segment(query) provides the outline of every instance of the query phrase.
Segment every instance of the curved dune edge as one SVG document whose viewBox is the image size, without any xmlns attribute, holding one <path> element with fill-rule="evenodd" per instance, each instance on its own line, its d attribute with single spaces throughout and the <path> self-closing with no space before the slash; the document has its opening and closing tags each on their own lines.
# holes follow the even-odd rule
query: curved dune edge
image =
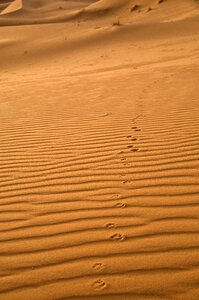
<svg viewBox="0 0 199 300">
<path fill-rule="evenodd" d="M 165 21 L 177 21 L 181 19 L 184 19 L 199 15 L 199 5 L 197 0 L 189 1 L 190 0 L 177 1 L 176 6 L 174 11 L 170 0 L 159 0 L 155 1 L 149 0 L 132 1 L 120 0 L 116 1 L 112 0 L 103 0 L 95 1 L 84 8 L 76 9 L 69 12 L 63 9 L 53 15 L 48 15 L 48 3 L 45 2 L 44 8 L 42 11 L 42 17 L 40 12 L 38 15 L 38 10 L 30 5 L 32 2 L 28 0 L 24 1 L 20 0 L 16 0 L 8 6 L 0 15 L 0 26 L 25 25 L 37 24 L 58 23 L 74 20 L 82 17 L 91 19 L 101 17 L 108 15 L 112 16 L 117 12 L 117 19 L 121 16 L 129 18 L 140 17 L 144 14 L 144 18 L 150 12 L 160 14 L 159 7 L 164 12 L 165 10 Z M 167 13 L 166 5 L 169 9 Z M 46 12 L 44 11 L 46 6 Z"/>
<path fill-rule="evenodd" d="M 16 0 L 12 2 L 8 7 L 3 10 L 0 14 L 1 15 L 9 14 L 19 10 L 22 8 L 22 0 Z"/>
</svg>

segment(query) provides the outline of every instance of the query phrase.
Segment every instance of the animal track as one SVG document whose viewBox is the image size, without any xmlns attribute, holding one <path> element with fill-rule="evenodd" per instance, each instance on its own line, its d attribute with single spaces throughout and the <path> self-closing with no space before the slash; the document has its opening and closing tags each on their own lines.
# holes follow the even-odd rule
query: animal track
<svg viewBox="0 0 199 300">
<path fill-rule="evenodd" d="M 98 263 L 93 264 L 92 269 L 93 269 L 97 271 L 99 271 L 103 269 L 104 267 L 103 263 L 98 262 Z"/>
<path fill-rule="evenodd" d="M 125 179 L 126 178 L 126 174 L 121 175 L 118 177 L 123 178 Z"/>
<path fill-rule="evenodd" d="M 135 131 L 138 132 L 142 130 L 136 126 L 132 126 L 134 127 L 130 127 Z"/>
<path fill-rule="evenodd" d="M 122 234 L 117 233 L 115 234 L 114 234 L 111 236 L 110 237 L 111 240 L 116 241 L 122 241 L 126 240 L 126 236 Z"/>
<path fill-rule="evenodd" d="M 128 180 L 121 181 L 123 182 L 121 183 L 125 184 L 129 182 Z"/>
<path fill-rule="evenodd" d="M 132 145 L 128 145 L 127 148 L 133 148 L 133 146 Z"/>
<path fill-rule="evenodd" d="M 120 152 L 117 153 L 119 154 L 124 154 L 124 151 L 120 151 Z"/>
<path fill-rule="evenodd" d="M 125 208 L 127 205 L 125 203 L 119 202 L 115 204 L 115 207 L 118 208 Z"/>
<path fill-rule="evenodd" d="M 105 283 L 106 282 L 100 279 L 97 280 L 92 283 L 92 288 L 93 286 L 94 290 L 102 290 L 106 288 L 107 286 L 107 284 Z"/>
<path fill-rule="evenodd" d="M 115 194 L 111 196 L 111 199 L 119 199 L 120 197 L 120 195 L 119 194 Z"/>
<path fill-rule="evenodd" d="M 121 158 L 120 160 L 122 161 L 126 161 L 126 158 Z"/>
<path fill-rule="evenodd" d="M 108 223 L 104 226 L 109 229 L 114 228 L 117 226 L 113 223 Z"/>
<path fill-rule="evenodd" d="M 135 148 L 130 150 L 133 152 L 136 152 L 140 150 L 137 148 Z"/>
</svg>

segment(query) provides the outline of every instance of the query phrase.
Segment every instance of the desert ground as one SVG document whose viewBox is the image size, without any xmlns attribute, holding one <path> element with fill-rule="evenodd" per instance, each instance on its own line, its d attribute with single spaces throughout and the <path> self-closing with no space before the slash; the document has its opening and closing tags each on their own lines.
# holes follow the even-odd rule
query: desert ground
<svg viewBox="0 0 199 300">
<path fill-rule="evenodd" d="M 199 300 L 199 65 L 199 0 L 4 0 L 0 0 L 0 300 Z"/>
</svg>

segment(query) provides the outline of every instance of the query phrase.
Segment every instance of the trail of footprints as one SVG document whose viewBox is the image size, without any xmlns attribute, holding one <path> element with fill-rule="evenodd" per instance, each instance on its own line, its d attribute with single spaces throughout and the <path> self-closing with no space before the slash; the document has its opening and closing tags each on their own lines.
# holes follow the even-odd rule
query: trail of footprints
<svg viewBox="0 0 199 300">
<path fill-rule="evenodd" d="M 107 283 L 106 282 L 106 281 L 100 278 L 100 279 L 95 280 L 91 285 L 91 286 L 96 292 L 99 291 L 99 292 L 109 287 L 111 285 Z M 110 241 L 117 242 L 124 242 L 127 238 L 128 237 L 124 234 L 120 233 L 115 233 L 109 236 Z M 97 262 L 92 265 L 92 270 L 93 270 L 98 273 L 103 271 L 105 268 L 105 267 L 107 268 L 103 262 Z M 112 230 L 116 228 L 117 228 L 117 224 L 113 223 L 106 223 L 105 226 L 108 230 Z M 125 208 L 127 207 L 126 203 L 121 202 L 117 202 L 114 206 L 116 208 Z"/>
<path fill-rule="evenodd" d="M 95 281 L 91 284 L 91 287 L 96 291 L 101 291 L 109 287 L 111 285 L 107 283 L 106 282 L 106 281 L 100 278 Z M 115 233 L 111 235 L 110 234 L 109 239 L 114 242 L 123 242 L 127 240 L 127 236 L 125 234 L 119 233 Z M 134 131 L 132 135 L 128 135 L 127 138 L 129 142 L 135 142 L 139 139 L 138 138 L 137 136 L 136 138 L 134 133 L 140 132 L 142 130 L 137 126 L 134 125 L 130 128 Z M 105 269 L 105 265 L 101 262 L 97 262 L 93 264 L 92 269 L 97 272 L 101 272 Z M 139 151 L 139 147 L 138 149 L 133 143 L 127 146 L 127 147 L 131 152 L 135 152 Z M 117 224 L 113 223 L 107 223 L 106 225 L 105 223 L 105 228 L 109 229 L 110 230 L 117 228 Z M 126 208 L 127 204 L 123 202 L 118 202 L 113 206 L 116 208 Z M 121 196 L 116 194 L 111 196 L 112 199 L 119 198 Z M 128 158 L 122 157 L 121 160 L 122 162 L 126 162 Z M 122 183 L 124 184 L 130 181 L 126 180 L 123 180 Z M 124 154 L 125 152 L 120 150 L 120 154 Z M 122 178 L 126 175 L 121 175 Z"/>
<path fill-rule="evenodd" d="M 136 152 L 140 151 L 140 150 L 135 143 L 136 142 L 138 141 L 138 132 L 141 132 L 141 129 L 137 126 L 134 123 L 135 123 L 135 119 L 133 119 L 133 125 L 131 128 L 133 131 L 132 135 L 129 135 L 125 137 L 128 139 L 129 145 L 127 145 L 127 149 L 131 151 L 132 152 Z M 121 157 L 120 159 L 124 164 L 124 166 L 127 166 L 128 164 L 128 160 L 124 155 L 127 152 L 123 151 L 120 151 L 119 154 L 124 156 Z M 125 179 L 126 178 L 126 175 L 121 175 L 121 178 L 125 178 L 124 179 L 122 182 L 124 184 L 129 183 L 129 180 Z M 137 119 L 139 116 L 136 118 Z"/>
</svg>

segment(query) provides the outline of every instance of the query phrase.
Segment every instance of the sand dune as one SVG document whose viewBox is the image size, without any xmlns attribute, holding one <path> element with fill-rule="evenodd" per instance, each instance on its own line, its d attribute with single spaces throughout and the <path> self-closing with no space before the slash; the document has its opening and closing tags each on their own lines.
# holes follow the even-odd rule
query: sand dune
<svg viewBox="0 0 199 300">
<path fill-rule="evenodd" d="M 199 111 L 198 101 L 199 53 L 198 1 L 190 0 L 172 1 L 139 0 L 135 1 L 121 0 L 37 1 L 23 0 L 21 7 L 17 6 L 20 2 L 16 0 L 11 3 L 3 1 L 0 20 L 0 131 L 0 300 L 51 300 L 78 299 L 135 300 L 156 299 L 197 300 L 199 296 Z"/>
<path fill-rule="evenodd" d="M 9 14 L 19 10 L 22 9 L 22 0 L 16 0 L 8 4 L 5 9 L 1 11 L 0 15 Z"/>
<path fill-rule="evenodd" d="M 12 0 L 10 1 L 11 0 L 7 0 L 3 1 L 0 1 L 0 15 L 3 10 L 4 10 L 11 4 Z"/>
<path fill-rule="evenodd" d="M 1 17 L 0 22 L 0 26 L 37 24 L 54 23 L 81 19 L 93 19 L 105 17 L 117 16 L 119 19 L 123 17 L 127 21 L 134 19 L 134 21 L 141 18 L 141 23 L 143 20 L 151 20 L 155 18 L 163 21 L 175 21 L 175 20 L 188 18 L 191 16 L 198 16 L 198 7 L 199 5 L 197 0 L 177 0 L 174 8 L 173 0 L 154 0 L 141 0 L 137 1 L 127 0 L 97 0 L 99 1 L 91 0 L 82 0 L 78 1 L 72 0 L 68 1 L 64 0 L 55 1 L 51 0 L 50 1 L 44 0 L 14 0 L 1 14 L 6 15 L 6 17 Z"/>
</svg>

